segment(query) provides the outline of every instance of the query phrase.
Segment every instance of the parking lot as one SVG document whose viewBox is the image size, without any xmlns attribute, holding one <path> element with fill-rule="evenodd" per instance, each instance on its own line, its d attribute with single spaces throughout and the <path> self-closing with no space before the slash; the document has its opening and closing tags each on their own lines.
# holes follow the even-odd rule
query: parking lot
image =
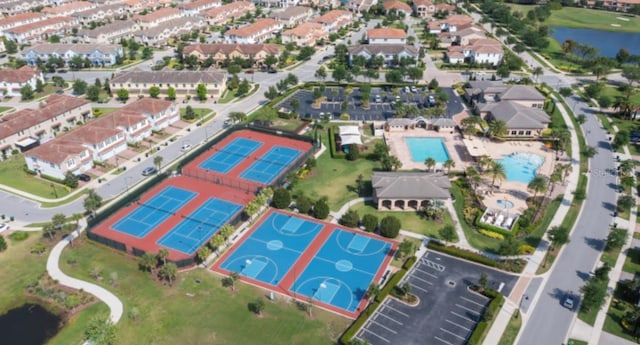
<svg viewBox="0 0 640 345">
<path fill-rule="evenodd" d="M 489 276 L 489 287 L 500 291 L 505 295 L 509 295 L 518 277 L 434 252 L 429 251 L 416 264 L 404 279 L 410 283 L 412 291 L 420 300 L 418 306 L 409 306 L 393 298 L 387 298 L 359 332 L 356 337 L 373 345 L 407 344 L 461 345 L 467 342 L 490 300 L 482 295 L 469 291 L 468 287 L 478 282 L 483 271 Z"/>
<path fill-rule="evenodd" d="M 385 89 L 377 87 L 371 89 L 369 104 L 369 109 L 362 109 L 362 96 L 358 88 L 354 88 L 351 93 L 346 94 L 343 87 L 326 87 L 323 95 L 325 99 L 318 109 L 313 107 L 314 99 L 313 92 L 308 90 L 300 90 L 278 104 L 275 108 L 280 109 L 294 110 L 292 106 L 292 100 L 297 99 L 297 112 L 303 117 L 310 117 L 316 119 L 327 117 L 334 120 L 339 119 L 342 112 L 348 112 L 351 120 L 364 121 L 382 121 L 394 116 L 394 104 L 399 102 L 407 106 L 413 106 L 419 109 L 426 109 L 435 106 L 436 95 L 428 92 L 421 88 L 399 88 L 395 93 L 389 88 Z M 446 107 L 454 108 L 441 115 L 455 115 L 462 109 L 461 100 L 451 89 L 444 89 L 449 97 Z M 346 109 L 343 110 L 343 104 L 346 100 Z"/>
</svg>

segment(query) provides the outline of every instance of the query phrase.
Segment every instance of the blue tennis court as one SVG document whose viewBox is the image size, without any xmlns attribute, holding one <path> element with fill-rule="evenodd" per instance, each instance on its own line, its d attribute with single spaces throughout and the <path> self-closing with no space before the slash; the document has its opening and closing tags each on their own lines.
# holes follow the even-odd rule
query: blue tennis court
<svg viewBox="0 0 640 345">
<path fill-rule="evenodd" d="M 306 268 L 294 283 L 290 290 L 295 293 L 303 295 L 313 299 L 351 312 L 355 311 L 389 252 L 391 248 L 391 243 L 336 228 L 317 254 L 309 263 Z"/>
<path fill-rule="evenodd" d="M 282 278 L 323 228 L 322 224 L 280 213 L 274 212 L 243 242 L 233 252 L 219 267 L 232 272 L 237 272 L 241 275 L 269 284 L 276 285 L 280 282 Z"/>
<path fill-rule="evenodd" d="M 240 177 L 264 184 L 269 184 L 287 168 L 292 162 L 296 160 L 302 151 L 282 146 L 278 146 L 276 145 L 261 157 L 257 159 L 254 163 L 241 174 Z"/>
<path fill-rule="evenodd" d="M 188 216 L 175 227 L 161 238 L 157 243 L 174 250 L 190 255 L 194 253 L 203 243 L 207 241 L 225 224 L 236 214 L 242 209 L 242 205 L 216 198 L 209 198 L 206 202 Z"/>
<path fill-rule="evenodd" d="M 112 228 L 116 230 L 135 237 L 142 238 L 195 197 L 198 193 L 172 186 L 168 186 L 150 199 L 145 202 L 140 204 L 136 209 L 113 225 Z"/>
<path fill-rule="evenodd" d="M 264 143 L 257 141 L 244 138 L 235 138 L 235 139 L 222 148 L 221 148 L 214 154 L 199 165 L 200 168 L 221 173 L 227 173 L 241 162 L 248 156 L 260 147 Z"/>
</svg>

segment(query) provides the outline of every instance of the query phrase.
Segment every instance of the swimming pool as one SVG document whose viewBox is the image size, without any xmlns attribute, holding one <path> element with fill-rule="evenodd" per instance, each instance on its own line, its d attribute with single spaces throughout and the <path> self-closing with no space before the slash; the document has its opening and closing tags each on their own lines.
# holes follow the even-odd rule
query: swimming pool
<svg viewBox="0 0 640 345">
<path fill-rule="evenodd" d="M 509 209 L 514 207 L 514 205 L 511 201 L 500 199 L 496 201 L 496 202 L 498 206 L 505 209 Z"/>
<path fill-rule="evenodd" d="M 433 158 L 438 163 L 443 163 L 451 158 L 450 157 L 442 138 L 411 137 L 405 137 L 404 139 L 409 149 L 413 162 L 422 163 L 429 157 Z"/>
<path fill-rule="evenodd" d="M 505 156 L 498 161 L 502 163 L 506 171 L 506 175 L 507 181 L 511 181 L 528 183 L 536 176 L 537 170 L 544 162 L 544 157 L 530 153 L 513 153 L 513 154 Z"/>
</svg>

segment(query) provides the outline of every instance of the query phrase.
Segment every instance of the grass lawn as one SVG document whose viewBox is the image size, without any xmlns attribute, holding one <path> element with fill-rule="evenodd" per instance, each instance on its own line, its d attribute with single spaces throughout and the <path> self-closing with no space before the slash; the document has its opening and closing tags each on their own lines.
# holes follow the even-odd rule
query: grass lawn
<svg viewBox="0 0 640 345">
<path fill-rule="evenodd" d="M 503 334 L 499 341 L 498 345 L 513 345 L 521 327 L 522 321 L 521 317 L 519 316 L 519 312 L 520 311 L 516 310 L 510 319 L 506 329 Z"/>
<path fill-rule="evenodd" d="M 345 159 L 333 159 L 331 156 L 327 136 L 327 132 L 323 130 L 322 135 L 323 144 L 327 147 L 325 152 L 318 158 L 316 166 L 306 178 L 297 182 L 294 187 L 294 195 L 298 195 L 302 193 L 314 200 L 324 196 L 328 197 L 328 203 L 331 210 L 337 211 L 348 201 L 359 197 L 356 187 L 356 181 L 359 175 L 363 175 L 364 182 L 370 186 L 370 180 L 372 172 L 378 163 L 361 157 L 358 161 L 348 161 Z M 373 147 L 374 143 L 372 142 L 366 145 Z"/>
<path fill-rule="evenodd" d="M 568 340 L 571 341 L 573 345 L 588 345 L 588 342 L 580 340 L 574 339 L 573 340 L 572 338 Z"/>
<path fill-rule="evenodd" d="M 596 116 L 600 121 L 602 125 L 607 132 L 608 133 L 613 133 L 613 128 L 609 117 L 602 113 L 597 113 Z"/>
<path fill-rule="evenodd" d="M 93 115 L 97 117 L 109 114 L 119 109 L 121 109 L 117 107 L 95 107 L 97 108 L 93 108 Z"/>
<path fill-rule="evenodd" d="M 402 267 L 404 263 L 407 258 L 405 257 L 400 258 L 400 253 L 401 252 L 397 251 L 391 262 L 391 266 L 398 268 L 402 268 Z M 418 248 L 422 245 L 422 241 L 418 239 L 410 237 L 404 236 L 403 235 L 402 240 L 402 241 L 406 240 L 413 243 L 414 244 L 414 248 Z M 400 241 L 400 236 L 399 238 L 395 238 Z"/>
<path fill-rule="evenodd" d="M 2 113 L 10 111 L 14 109 L 13 107 L 0 106 L 0 113 Z"/>
<path fill-rule="evenodd" d="M 249 91 L 249 92 L 243 95 L 238 95 L 236 91 L 229 91 L 228 89 L 224 91 L 222 97 L 216 102 L 222 104 L 228 103 L 237 98 L 241 99 L 251 95 L 257 91 L 259 87 L 259 85 L 253 85 Z"/>
<path fill-rule="evenodd" d="M 624 338 L 635 343 L 636 341 L 635 337 L 625 330 L 622 325 L 621 322 L 627 311 L 632 309 L 632 305 L 624 300 L 620 290 L 620 285 L 618 284 L 614 293 L 613 300 L 608 309 L 603 327 L 603 330 L 614 335 Z"/>
<path fill-rule="evenodd" d="M 21 99 L 21 102 L 32 102 L 39 99 L 50 95 L 54 93 L 58 90 L 63 90 L 64 88 L 54 86 L 53 84 L 49 83 L 46 83 L 42 92 L 34 92 L 34 95 L 32 99 L 27 101 L 22 101 Z"/>
<path fill-rule="evenodd" d="M 601 96 L 609 96 L 614 102 L 616 98 L 620 96 L 623 96 L 623 93 L 619 91 L 617 87 L 612 85 L 606 85 L 602 91 L 600 95 Z M 640 102 L 640 93 L 637 92 L 631 96 L 630 98 L 631 102 L 635 104 L 639 104 Z M 634 121 L 629 121 L 632 122 Z M 636 90 L 637 91 L 637 87 Z"/>
<path fill-rule="evenodd" d="M 600 261 L 606 264 L 610 267 L 614 267 L 618 257 L 620 253 L 620 248 L 617 248 L 610 251 L 603 251 L 603 252 L 600 258 Z"/>
<path fill-rule="evenodd" d="M 640 249 L 633 248 L 629 248 L 627 254 L 623 267 L 623 271 L 634 274 L 636 273 L 640 273 Z"/>
<path fill-rule="evenodd" d="M 63 272 L 76 277 L 94 282 L 107 288 L 121 298 L 125 306 L 124 317 L 117 326 L 117 344 L 181 344 L 187 336 L 191 344 L 332 344 L 351 321 L 315 308 L 313 319 L 309 319 L 288 300 L 280 297 L 274 303 L 266 301 L 263 317 L 257 317 L 247 309 L 247 304 L 259 298 L 265 298 L 266 291 L 239 282 L 235 293 L 221 286 L 221 277 L 200 268 L 179 274 L 173 287 L 162 286 L 151 279 L 148 274 L 138 270 L 136 260 L 130 256 L 84 239 L 84 243 L 65 250 L 60 261 Z M 134 322 L 126 316 L 134 306 L 139 310 L 140 318 Z M 99 268 L 106 279 L 97 281 L 90 276 L 90 271 Z M 114 274 L 118 277 L 115 287 L 107 283 Z M 67 264 L 69 258 L 77 259 L 77 266 L 73 267 Z M 81 339 L 69 338 L 67 344 L 73 344 Z"/>
<path fill-rule="evenodd" d="M 78 345 L 83 344 L 84 337 L 84 333 L 92 317 L 96 315 L 107 315 L 109 312 L 107 305 L 101 302 L 97 302 L 78 313 L 69 319 L 65 325 L 56 336 L 48 341 L 46 345 Z"/>
<path fill-rule="evenodd" d="M 472 247 L 481 250 L 490 251 L 496 253 L 502 241 L 497 239 L 490 238 L 479 233 L 470 227 L 463 218 L 462 210 L 464 207 L 464 198 L 460 189 L 456 184 L 453 184 L 450 190 L 455 198 L 455 205 L 465 237 Z"/>
<path fill-rule="evenodd" d="M 186 114 L 186 107 L 184 108 L 180 108 L 180 115 L 182 120 L 189 122 L 194 122 L 212 112 L 214 110 L 207 108 L 192 108 L 195 115 L 195 119 L 188 120 L 184 119 L 184 115 Z"/>
<path fill-rule="evenodd" d="M 561 48 L 561 43 L 550 37 L 546 39 L 549 41 L 549 45 L 545 48 L 539 51 L 549 62 L 559 69 L 571 72 L 578 73 L 583 72 L 582 67 L 575 63 L 566 60 L 565 55 Z"/>
<path fill-rule="evenodd" d="M 46 260 L 48 251 L 41 256 L 30 254 L 30 248 L 41 239 L 41 233 L 36 232 L 31 234 L 26 240 L 17 242 L 7 238 L 8 249 L 0 254 L 0 276 L 9 278 L 11 279 L 0 279 L 0 314 L 4 314 L 8 310 L 21 305 L 28 301 L 23 290 L 28 283 L 38 280 L 36 279 L 45 272 Z"/>
<path fill-rule="evenodd" d="M 272 127 L 283 130 L 288 131 L 294 131 L 302 125 L 304 121 L 297 119 L 290 119 L 278 118 L 273 122 Z"/>
<path fill-rule="evenodd" d="M 590 312 L 584 312 L 580 309 L 578 313 L 578 318 L 588 324 L 592 326 L 594 325 L 599 309 L 595 308 L 590 308 L 592 309 L 588 311 Z"/>
<path fill-rule="evenodd" d="M 20 154 L 9 156 L 7 160 L 0 162 L 0 180 L 2 184 L 29 193 L 46 198 L 55 198 L 56 196 L 51 186 L 52 182 L 28 174 L 23 171 L 23 166 L 25 165 L 24 156 Z M 69 193 L 65 187 L 54 183 L 54 184 L 58 199 L 69 194 Z"/>
<path fill-rule="evenodd" d="M 360 218 L 366 214 L 373 214 L 380 220 L 389 215 L 394 216 L 400 220 L 401 224 L 401 229 L 432 237 L 439 238 L 438 230 L 448 224 L 453 226 L 453 222 L 449 213 L 445 211 L 443 214 L 443 220 L 439 222 L 425 219 L 424 212 L 410 211 L 406 212 L 394 211 L 378 211 L 374 204 L 370 202 L 356 204 L 350 209 L 357 211 Z"/>
<path fill-rule="evenodd" d="M 629 17 L 625 16 L 620 13 L 598 10 L 569 7 L 564 7 L 559 11 L 551 11 L 551 15 L 544 23 L 545 25 L 600 30 L 626 32 L 640 32 L 640 18 L 636 17 Z M 617 17 L 622 17 L 629 20 L 628 21 L 617 19 Z M 617 24 L 621 26 L 613 26 L 610 24 Z"/>
</svg>

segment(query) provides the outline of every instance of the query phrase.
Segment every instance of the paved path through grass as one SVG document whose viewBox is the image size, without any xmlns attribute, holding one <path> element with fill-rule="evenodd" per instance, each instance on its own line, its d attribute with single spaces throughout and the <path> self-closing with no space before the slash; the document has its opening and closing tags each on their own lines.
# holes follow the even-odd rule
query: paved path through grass
<svg viewBox="0 0 640 345">
<path fill-rule="evenodd" d="M 66 237 L 55 246 L 53 248 L 47 260 L 46 269 L 51 278 L 58 281 L 62 285 L 80 290 L 81 289 L 93 295 L 104 302 L 110 308 L 110 319 L 115 324 L 120 320 L 123 313 L 123 305 L 119 298 L 107 290 L 97 285 L 71 277 L 62 272 L 59 267 L 59 260 L 63 250 L 69 244 L 70 240 L 79 237 L 79 232 L 75 232 Z M 80 226 L 83 230 L 87 225 L 85 220 L 81 220 Z"/>
</svg>

